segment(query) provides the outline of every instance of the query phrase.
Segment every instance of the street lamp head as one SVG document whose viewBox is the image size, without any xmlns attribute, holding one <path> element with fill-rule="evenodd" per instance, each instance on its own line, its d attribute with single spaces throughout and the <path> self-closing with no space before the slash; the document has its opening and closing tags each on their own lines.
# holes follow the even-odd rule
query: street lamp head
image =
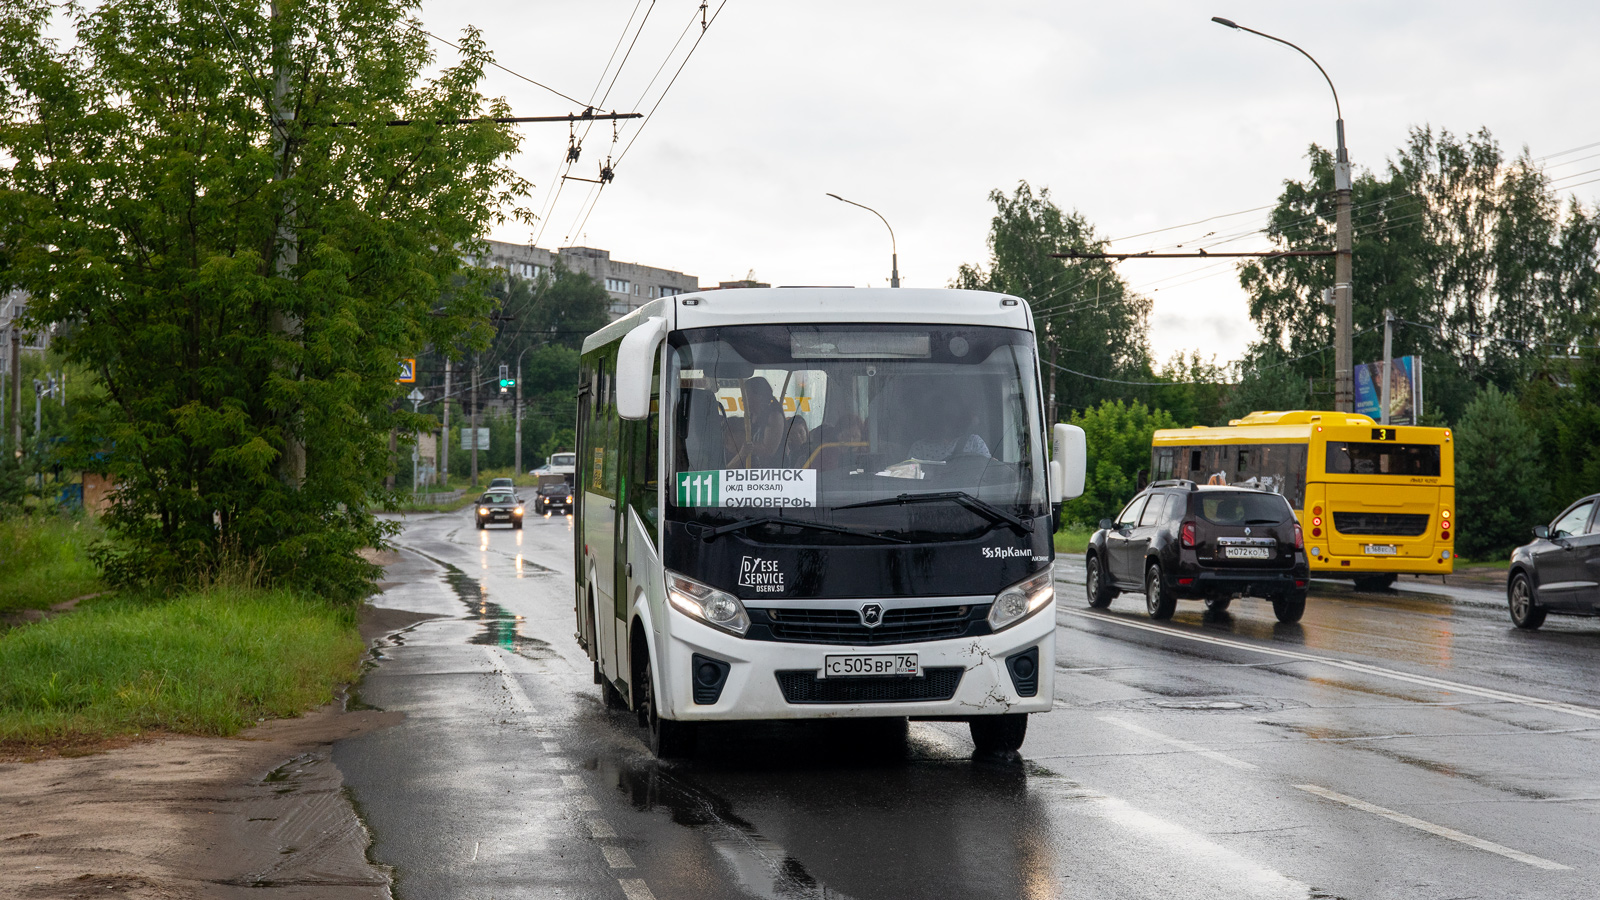
<svg viewBox="0 0 1600 900">
<path fill-rule="evenodd" d="M 1212 21 L 1233 29 L 1237 29 L 1240 27 L 1233 21 L 1229 19 L 1217 16 L 1213 16 L 1210 21 Z"/>
<path fill-rule="evenodd" d="M 837 200 L 843 202 L 849 202 L 833 193 L 829 192 L 825 195 Z"/>
</svg>

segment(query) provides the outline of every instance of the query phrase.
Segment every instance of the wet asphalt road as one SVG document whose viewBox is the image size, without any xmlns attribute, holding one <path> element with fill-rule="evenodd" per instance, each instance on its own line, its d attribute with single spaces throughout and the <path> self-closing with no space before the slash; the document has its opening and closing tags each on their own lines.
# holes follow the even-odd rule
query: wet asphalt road
<svg viewBox="0 0 1600 900">
<path fill-rule="evenodd" d="M 906 732 L 842 722 L 721 727 L 704 735 L 697 758 L 672 765 L 653 762 L 630 714 L 606 711 L 574 635 L 568 519 L 531 519 L 523 531 L 475 531 L 467 514 L 410 517 L 382 605 L 443 615 L 407 631 L 362 684 L 362 701 L 408 714 L 403 725 L 337 744 L 334 756 L 374 837 L 372 858 L 395 868 L 399 898 L 1052 898 L 1284 897 L 1289 898 L 1594 898 L 1600 887 L 1600 620 L 1551 618 L 1540 633 L 1516 632 L 1495 592 L 1432 588 L 1376 596 L 1318 582 L 1301 625 L 1277 625 L 1267 603 L 1242 599 L 1220 616 L 1186 600 L 1171 623 L 1150 623 L 1140 597 L 1122 596 L 1104 613 L 1083 604 L 1081 559 L 1058 562 L 1056 710 L 1032 719 L 1020 766 L 974 762 L 964 725 L 914 722 Z"/>
</svg>

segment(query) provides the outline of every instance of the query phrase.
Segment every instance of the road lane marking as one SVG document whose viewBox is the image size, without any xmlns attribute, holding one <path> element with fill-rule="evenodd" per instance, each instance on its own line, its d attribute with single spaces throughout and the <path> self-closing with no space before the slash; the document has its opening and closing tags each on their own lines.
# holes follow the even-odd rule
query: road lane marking
<svg viewBox="0 0 1600 900">
<path fill-rule="evenodd" d="M 605 839 L 616 838 L 618 835 L 609 823 L 603 819 L 596 817 L 592 817 L 587 820 L 587 824 L 593 838 L 596 839 Z"/>
<path fill-rule="evenodd" d="M 581 811 L 597 811 L 599 807 L 597 801 L 590 795 L 585 792 L 575 796 L 573 800 L 575 808 Z"/>
<path fill-rule="evenodd" d="M 516 711 L 520 714 L 531 715 L 536 713 L 535 707 L 513 675 L 507 662 L 494 647 L 482 647 L 491 664 L 500 675 L 515 704 L 519 707 Z"/>
<path fill-rule="evenodd" d="M 1401 824 L 1457 842 L 1503 856 L 1528 865 L 1547 870 L 1570 870 L 1570 867 L 1449 828 L 1432 823 L 1379 806 L 1313 784 L 1297 784 L 1295 788 Z"/>
<path fill-rule="evenodd" d="M 1553 701 L 1426 676 L 1412 674 L 1363 663 L 1188 632 L 1171 627 L 1154 625 L 1113 616 L 1071 609 L 1058 609 L 1058 613 L 1143 630 L 1170 637 L 1295 660 L 1319 663 L 1341 669 L 1445 691 L 1527 706 L 1592 720 L 1600 720 L 1600 710 L 1557 701 Z"/>
<path fill-rule="evenodd" d="M 602 845 L 601 848 L 609 868 L 635 868 L 635 864 L 623 848 L 610 845 Z"/>
<path fill-rule="evenodd" d="M 474 847 L 470 861 L 475 861 L 478 855 L 479 847 L 481 842 L 475 842 Z"/>
<path fill-rule="evenodd" d="M 563 749 L 559 743 L 547 741 L 542 743 L 543 751 L 550 753 L 558 753 Z"/>
<path fill-rule="evenodd" d="M 1201 756 L 1243 770 L 1258 770 L 1258 766 L 1213 750 L 1208 749 L 1111 716 L 1098 716 L 1099 720 L 1122 728 Z"/>
<path fill-rule="evenodd" d="M 654 896 L 643 879 L 619 879 L 619 883 L 627 900 L 655 900 Z"/>
<path fill-rule="evenodd" d="M 560 777 L 564 788 L 576 790 L 583 790 L 585 785 L 582 777 L 577 775 L 562 775 Z"/>
</svg>

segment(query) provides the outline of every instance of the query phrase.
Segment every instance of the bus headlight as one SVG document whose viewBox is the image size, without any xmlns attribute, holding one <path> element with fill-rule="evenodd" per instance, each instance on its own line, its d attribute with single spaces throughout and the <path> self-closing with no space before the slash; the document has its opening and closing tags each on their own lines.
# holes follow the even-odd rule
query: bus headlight
<svg viewBox="0 0 1600 900">
<path fill-rule="evenodd" d="M 1054 595 L 1053 578 L 1053 565 L 1001 591 L 996 597 L 987 618 L 993 631 L 998 632 L 1013 625 L 1049 604 Z"/>
<path fill-rule="evenodd" d="M 741 636 L 749 629 L 750 620 L 741 602 L 732 595 L 703 584 L 680 574 L 666 571 L 667 595 L 670 604 L 683 613 L 720 629 Z"/>
</svg>

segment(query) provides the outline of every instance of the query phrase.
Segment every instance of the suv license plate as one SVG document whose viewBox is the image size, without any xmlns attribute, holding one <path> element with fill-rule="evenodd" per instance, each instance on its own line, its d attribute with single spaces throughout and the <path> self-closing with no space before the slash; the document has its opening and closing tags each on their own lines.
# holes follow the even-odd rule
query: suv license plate
<svg viewBox="0 0 1600 900">
<path fill-rule="evenodd" d="M 1369 544 L 1364 546 L 1364 552 L 1369 555 L 1397 555 L 1397 545 L 1379 545 Z"/>
<path fill-rule="evenodd" d="M 1225 558 L 1238 559 L 1270 559 L 1270 549 L 1265 547 L 1225 547 L 1224 552 Z"/>
<path fill-rule="evenodd" d="M 893 675 L 912 676 L 920 675 L 917 654 L 886 654 L 882 655 L 827 655 L 819 677 L 826 678 Z"/>
</svg>

